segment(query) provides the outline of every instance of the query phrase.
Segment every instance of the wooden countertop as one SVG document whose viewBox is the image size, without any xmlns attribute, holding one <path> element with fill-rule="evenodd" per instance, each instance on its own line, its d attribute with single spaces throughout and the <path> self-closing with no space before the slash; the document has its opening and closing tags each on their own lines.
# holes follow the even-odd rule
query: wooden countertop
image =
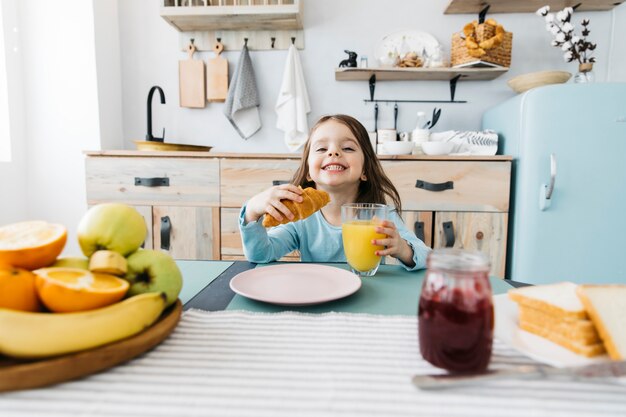
<svg viewBox="0 0 626 417">
<path fill-rule="evenodd" d="M 301 153 L 294 154 L 290 153 L 231 153 L 209 152 L 188 152 L 178 151 L 174 152 L 152 151 L 120 150 L 103 150 L 99 151 L 83 151 L 86 156 L 113 157 L 156 157 L 211 158 L 253 159 L 300 159 L 302 155 Z M 507 155 L 483 156 L 454 156 L 450 155 L 436 156 L 430 156 L 422 155 L 418 156 L 410 155 L 378 155 L 379 160 L 417 160 L 434 161 L 438 160 L 477 161 L 511 161 L 513 158 Z"/>
</svg>

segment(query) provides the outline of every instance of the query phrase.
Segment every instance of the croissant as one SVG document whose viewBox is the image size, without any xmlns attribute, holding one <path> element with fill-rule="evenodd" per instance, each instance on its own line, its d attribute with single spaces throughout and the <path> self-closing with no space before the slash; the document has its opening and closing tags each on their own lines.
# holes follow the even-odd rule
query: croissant
<svg viewBox="0 0 626 417">
<path fill-rule="evenodd" d="M 265 216 L 262 223 L 264 227 L 273 227 L 293 221 L 301 220 L 311 215 L 323 207 L 330 202 L 329 194 L 324 191 L 318 190 L 311 187 L 303 189 L 302 195 L 303 201 L 299 203 L 286 199 L 280 201 L 294 214 L 294 219 L 290 220 L 284 216 L 282 221 L 278 221 L 270 215 Z"/>
</svg>

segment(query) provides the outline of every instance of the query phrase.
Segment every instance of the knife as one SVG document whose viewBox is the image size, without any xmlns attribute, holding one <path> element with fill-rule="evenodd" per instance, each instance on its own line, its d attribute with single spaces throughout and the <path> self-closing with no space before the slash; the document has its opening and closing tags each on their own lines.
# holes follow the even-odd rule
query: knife
<svg viewBox="0 0 626 417">
<path fill-rule="evenodd" d="M 555 368 L 545 365 L 523 365 L 508 369 L 491 371 L 477 374 L 454 374 L 432 375 L 415 375 L 412 380 L 413 384 L 423 390 L 437 390 L 472 385 L 485 381 L 510 378 L 517 379 L 564 378 L 570 381 L 612 382 L 608 379 L 626 376 L 626 361 L 614 361 L 575 367 Z"/>
</svg>

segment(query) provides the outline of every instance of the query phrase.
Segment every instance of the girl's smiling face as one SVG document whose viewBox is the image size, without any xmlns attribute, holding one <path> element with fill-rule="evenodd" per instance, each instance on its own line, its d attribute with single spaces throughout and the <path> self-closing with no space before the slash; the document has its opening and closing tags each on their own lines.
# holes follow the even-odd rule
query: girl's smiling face
<svg viewBox="0 0 626 417">
<path fill-rule="evenodd" d="M 316 184 L 324 186 L 333 187 L 348 185 L 356 185 L 360 183 L 364 167 L 364 154 L 356 138 L 347 126 L 335 120 L 329 120 L 316 128 L 310 139 L 311 143 L 308 159 L 309 175 Z"/>
</svg>

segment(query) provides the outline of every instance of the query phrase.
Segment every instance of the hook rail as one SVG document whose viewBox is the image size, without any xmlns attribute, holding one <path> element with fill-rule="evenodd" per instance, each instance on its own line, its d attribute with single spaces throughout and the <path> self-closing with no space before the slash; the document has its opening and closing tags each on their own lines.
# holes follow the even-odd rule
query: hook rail
<svg viewBox="0 0 626 417">
<path fill-rule="evenodd" d="M 293 45 L 302 50 L 305 46 L 304 41 L 304 33 L 300 30 L 275 30 L 253 31 L 236 31 L 225 30 L 209 32 L 207 31 L 187 32 L 181 33 L 179 37 L 180 51 L 186 51 L 192 37 L 194 40 L 194 45 L 198 52 L 211 51 L 213 47 L 218 39 L 223 44 L 226 51 L 234 51 L 241 50 L 245 44 L 245 39 L 248 39 L 247 44 L 248 49 L 252 51 L 273 50 L 287 50 Z"/>
</svg>

